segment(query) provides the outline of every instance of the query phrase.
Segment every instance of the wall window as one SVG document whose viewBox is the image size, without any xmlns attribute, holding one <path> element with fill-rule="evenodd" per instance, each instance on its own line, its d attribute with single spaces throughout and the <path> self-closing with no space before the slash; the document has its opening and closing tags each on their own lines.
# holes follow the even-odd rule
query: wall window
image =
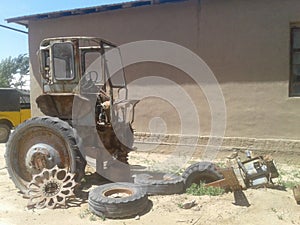
<svg viewBox="0 0 300 225">
<path fill-rule="evenodd" d="M 291 29 L 291 63 L 290 74 L 291 72 L 290 79 L 290 88 L 289 92 L 290 96 L 300 96 L 300 27 L 294 27 L 292 28 Z"/>
</svg>

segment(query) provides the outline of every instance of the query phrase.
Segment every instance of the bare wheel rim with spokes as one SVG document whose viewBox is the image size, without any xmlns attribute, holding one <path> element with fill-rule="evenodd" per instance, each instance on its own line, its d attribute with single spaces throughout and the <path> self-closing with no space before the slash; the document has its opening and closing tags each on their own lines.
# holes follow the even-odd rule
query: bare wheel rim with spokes
<svg viewBox="0 0 300 225">
<path fill-rule="evenodd" d="M 28 187 L 29 189 L 28 194 L 29 200 L 28 207 L 43 208 L 47 207 L 50 208 L 55 208 L 58 206 L 66 206 L 66 200 L 74 195 L 74 190 L 76 183 L 74 180 L 74 175 L 76 174 L 69 173 L 64 169 L 60 169 L 56 166 L 51 169 L 45 169 L 39 174 L 33 176 L 33 180 L 29 183 Z"/>
<path fill-rule="evenodd" d="M 37 117 L 29 120 L 20 125 L 13 133 L 7 145 L 6 156 L 6 161 L 9 174 L 18 189 L 19 188 L 24 194 L 28 190 L 27 186 L 35 174 L 39 174 L 44 168 L 50 169 L 57 165 L 60 168 L 65 168 L 68 172 L 76 173 L 76 158 L 80 153 L 77 144 L 75 130 L 67 124 L 67 123 L 56 118 L 48 117 Z"/>
</svg>

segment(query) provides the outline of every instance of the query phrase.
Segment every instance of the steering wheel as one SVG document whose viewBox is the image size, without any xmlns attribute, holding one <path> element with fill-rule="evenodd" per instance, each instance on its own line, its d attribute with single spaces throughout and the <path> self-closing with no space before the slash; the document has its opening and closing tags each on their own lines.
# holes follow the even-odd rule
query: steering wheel
<svg viewBox="0 0 300 225">
<path fill-rule="evenodd" d="M 90 71 L 85 74 L 84 75 L 82 81 L 81 88 L 84 92 L 91 93 L 96 91 L 97 90 L 96 83 L 98 79 L 99 76 L 97 72 L 95 71 Z"/>
<path fill-rule="evenodd" d="M 98 81 L 99 75 L 96 71 L 90 71 L 84 74 L 85 81 L 86 80 L 87 81 L 92 81 L 94 84 Z"/>
</svg>

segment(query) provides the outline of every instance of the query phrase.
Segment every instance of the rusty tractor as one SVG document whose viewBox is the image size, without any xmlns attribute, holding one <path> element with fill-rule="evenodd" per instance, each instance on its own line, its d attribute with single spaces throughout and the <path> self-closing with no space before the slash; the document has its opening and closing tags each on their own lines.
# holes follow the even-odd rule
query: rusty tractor
<svg viewBox="0 0 300 225">
<path fill-rule="evenodd" d="M 100 38 L 79 37 L 47 38 L 41 42 L 38 54 L 40 69 L 42 94 L 37 97 L 36 102 L 40 110 L 45 116 L 31 118 L 17 127 L 7 143 L 6 160 L 9 174 L 18 189 L 24 193 L 28 192 L 30 183 L 36 183 L 32 179 L 37 176 L 40 184 L 49 179 L 43 175 L 36 176 L 46 169 L 50 175 L 53 167 L 75 174 L 76 182 L 84 176 L 85 167 L 87 162 L 96 168 L 99 173 L 111 165 L 117 162 L 122 165 L 128 164 L 128 153 L 133 149 L 133 131 L 132 126 L 134 114 L 134 108 L 138 101 L 127 99 L 128 94 L 120 52 L 117 46 Z M 52 177 L 54 181 L 43 187 L 49 196 L 58 190 L 59 172 L 55 170 L 56 175 Z M 119 165 L 119 172 L 124 169 Z"/>
</svg>

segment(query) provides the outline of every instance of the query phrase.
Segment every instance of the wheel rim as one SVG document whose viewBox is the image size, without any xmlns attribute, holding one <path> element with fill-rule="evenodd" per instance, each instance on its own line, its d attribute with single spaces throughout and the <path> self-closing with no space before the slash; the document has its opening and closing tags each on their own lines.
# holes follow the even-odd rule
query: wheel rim
<svg viewBox="0 0 300 225">
<path fill-rule="evenodd" d="M 44 168 L 51 169 L 54 165 L 58 165 L 59 168 L 64 168 L 70 171 L 71 165 L 70 156 L 68 152 L 68 146 L 66 140 L 60 135 L 52 130 L 48 128 L 44 127 L 32 126 L 34 127 L 28 127 L 22 131 L 22 137 L 15 141 L 13 145 L 11 150 L 13 151 L 11 155 L 14 158 L 10 158 L 14 175 L 19 182 L 25 187 L 32 179 L 33 175 L 40 173 Z M 50 156 L 53 160 L 46 160 Z"/>
<path fill-rule="evenodd" d="M 134 194 L 133 193 L 131 190 L 122 188 L 115 188 L 117 189 L 112 189 L 108 190 L 103 193 L 104 196 L 110 198 L 124 198 L 129 197 Z"/>
<path fill-rule="evenodd" d="M 65 169 L 60 169 L 56 166 L 51 169 L 45 169 L 39 174 L 33 176 L 33 179 L 28 186 L 29 188 L 28 194 L 30 198 L 28 205 L 37 208 L 43 208 L 47 207 L 50 208 L 54 208 L 57 206 L 66 204 L 66 199 L 74 195 L 73 191 L 75 187 L 76 183 L 74 179 L 75 174 L 68 173 Z"/>
<path fill-rule="evenodd" d="M 45 168 L 52 168 L 56 165 L 57 165 L 61 164 L 61 160 L 59 154 L 59 152 L 51 146 L 47 144 L 41 143 L 39 143 L 34 145 L 27 151 L 25 159 L 25 164 L 27 171 L 29 171 L 33 174 L 39 173 L 40 172 Z"/>
</svg>

